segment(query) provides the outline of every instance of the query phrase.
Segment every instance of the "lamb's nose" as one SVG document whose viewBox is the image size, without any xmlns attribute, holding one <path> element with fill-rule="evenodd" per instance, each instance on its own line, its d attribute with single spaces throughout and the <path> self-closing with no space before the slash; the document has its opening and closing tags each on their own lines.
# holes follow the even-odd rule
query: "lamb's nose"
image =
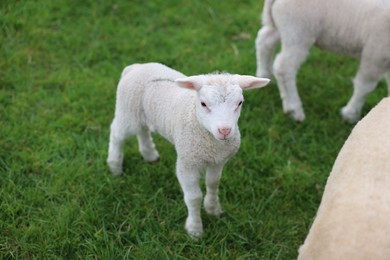
<svg viewBox="0 0 390 260">
<path fill-rule="evenodd" d="M 231 130 L 231 128 L 218 128 L 218 132 L 223 135 L 226 136 L 230 134 Z"/>
</svg>

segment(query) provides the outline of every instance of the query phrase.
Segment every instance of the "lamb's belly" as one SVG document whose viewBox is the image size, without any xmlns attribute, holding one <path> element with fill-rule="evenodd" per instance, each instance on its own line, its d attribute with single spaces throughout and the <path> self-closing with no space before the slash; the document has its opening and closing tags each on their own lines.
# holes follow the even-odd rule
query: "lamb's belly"
<svg viewBox="0 0 390 260">
<path fill-rule="evenodd" d="M 324 34 L 317 38 L 315 45 L 320 48 L 326 50 L 341 54 L 347 55 L 356 58 L 360 58 L 363 48 L 363 44 L 358 40 L 353 38 L 353 36 L 348 33 L 343 34 L 341 31 L 336 34 Z"/>
<path fill-rule="evenodd" d="M 166 126 L 165 128 L 158 125 L 157 126 L 154 124 L 148 123 L 148 128 L 151 132 L 156 133 L 163 137 L 164 138 L 172 144 L 174 144 L 173 132 L 171 128 L 172 127 Z"/>
</svg>

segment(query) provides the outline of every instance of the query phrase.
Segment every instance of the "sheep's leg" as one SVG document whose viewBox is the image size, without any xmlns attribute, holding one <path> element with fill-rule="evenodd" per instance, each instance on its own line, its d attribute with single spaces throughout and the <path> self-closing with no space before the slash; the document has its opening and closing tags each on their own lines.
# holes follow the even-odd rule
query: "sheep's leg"
<svg viewBox="0 0 390 260">
<path fill-rule="evenodd" d="M 256 50 L 256 55 L 257 67 L 256 76 L 260 77 L 271 78 L 272 76 L 272 71 L 273 55 L 275 47 L 280 40 L 280 36 L 276 28 L 268 26 L 263 26 L 258 32 L 257 37 L 255 42 Z"/>
<path fill-rule="evenodd" d="M 219 216 L 223 211 L 219 201 L 218 193 L 218 189 L 221 176 L 223 167 L 223 165 L 215 165 L 217 166 L 208 167 L 206 170 L 206 175 L 205 179 L 206 183 L 206 188 L 207 192 L 204 201 L 204 206 L 207 213 L 215 216 Z"/>
<path fill-rule="evenodd" d="M 109 145 L 107 162 L 110 169 L 113 175 L 118 175 L 122 174 L 123 154 L 123 145 L 125 141 L 128 136 L 118 123 L 117 125 L 117 121 L 114 119 L 113 123 L 111 124 L 110 137 Z"/>
<path fill-rule="evenodd" d="M 145 161 L 150 162 L 154 162 L 158 161 L 159 157 L 159 155 L 155 147 L 150 131 L 147 127 L 143 127 L 137 134 L 137 137 L 139 146 L 139 150 Z"/>
<path fill-rule="evenodd" d="M 355 123 L 360 119 L 361 115 L 361 111 L 367 96 L 370 93 L 376 88 L 378 82 L 381 78 L 385 72 L 385 67 L 383 64 L 379 64 L 379 59 L 375 59 L 369 55 L 366 55 L 362 58 L 358 72 L 353 81 L 354 87 L 353 95 L 349 101 L 346 106 L 341 109 L 341 114 L 344 120 L 348 121 L 350 123 Z"/>
<path fill-rule="evenodd" d="M 299 96 L 296 84 L 296 75 L 299 68 L 305 60 L 309 52 L 310 44 L 304 45 L 284 44 L 282 40 L 282 48 L 281 52 L 277 56 L 273 66 L 275 78 L 276 78 L 282 101 L 284 113 L 290 114 L 295 121 L 302 121 L 305 119 L 305 115 L 302 106 L 301 100 Z"/>
<path fill-rule="evenodd" d="M 188 216 L 186 220 L 185 227 L 189 235 L 193 237 L 198 237 L 202 235 L 203 231 L 203 227 L 200 212 L 201 211 L 202 193 L 199 184 L 199 179 L 200 175 L 198 169 L 191 168 L 185 167 L 183 163 L 178 158 L 177 165 L 177 177 L 178 179 L 184 194 L 184 200 L 187 207 L 188 212 Z"/>
</svg>

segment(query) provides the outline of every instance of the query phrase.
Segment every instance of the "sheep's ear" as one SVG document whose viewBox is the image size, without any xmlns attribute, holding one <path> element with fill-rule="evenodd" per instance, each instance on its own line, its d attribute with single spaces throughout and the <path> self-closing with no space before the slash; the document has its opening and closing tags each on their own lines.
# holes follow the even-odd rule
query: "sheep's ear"
<svg viewBox="0 0 390 260">
<path fill-rule="evenodd" d="M 201 76 L 191 76 L 189 77 L 176 79 L 175 82 L 178 86 L 189 89 L 195 90 L 199 90 L 202 86 L 204 83 L 204 78 Z"/>
<path fill-rule="evenodd" d="M 260 78 L 252 76 L 242 75 L 238 75 L 238 82 L 240 86 L 243 90 L 253 89 L 256 88 L 260 88 L 266 86 L 270 81 L 270 79 L 264 78 Z"/>
</svg>

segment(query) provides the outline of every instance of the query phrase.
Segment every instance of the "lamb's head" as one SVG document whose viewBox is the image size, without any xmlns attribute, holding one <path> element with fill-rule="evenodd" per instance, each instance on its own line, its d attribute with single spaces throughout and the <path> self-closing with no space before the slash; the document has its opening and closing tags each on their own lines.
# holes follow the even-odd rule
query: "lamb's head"
<svg viewBox="0 0 390 260">
<path fill-rule="evenodd" d="M 244 100 L 242 91 L 262 87 L 268 84 L 269 79 L 253 77 L 254 76 L 224 74 L 212 74 L 208 75 L 200 75 L 177 79 L 176 82 L 179 86 L 197 91 L 196 108 L 196 113 L 199 121 L 217 140 L 227 140 L 234 136 L 238 130 L 237 124 L 240 114 L 242 105 Z"/>
</svg>

